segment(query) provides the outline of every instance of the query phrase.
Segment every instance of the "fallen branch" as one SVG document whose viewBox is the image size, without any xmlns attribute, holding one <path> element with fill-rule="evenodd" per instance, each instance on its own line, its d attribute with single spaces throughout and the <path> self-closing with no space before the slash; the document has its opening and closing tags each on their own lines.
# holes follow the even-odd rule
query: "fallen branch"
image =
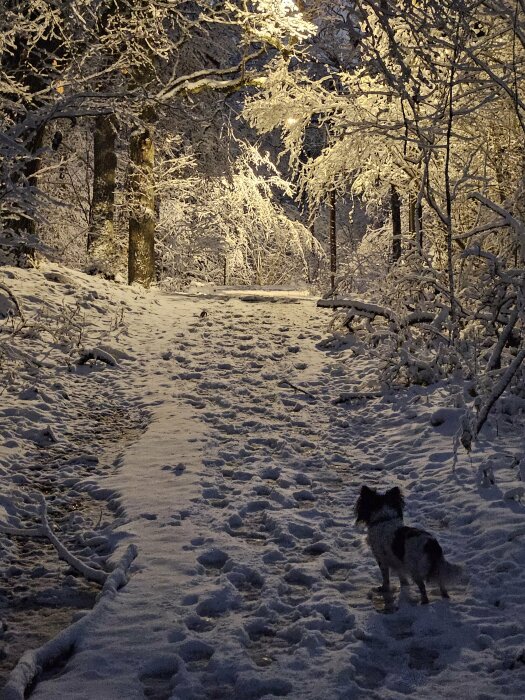
<svg viewBox="0 0 525 700">
<path fill-rule="evenodd" d="M 320 299 L 317 303 L 317 307 L 324 308 L 343 308 L 348 310 L 349 318 L 353 315 L 373 320 L 377 317 L 383 318 L 392 324 L 396 330 L 409 326 L 426 323 L 434 323 L 436 320 L 436 314 L 431 312 L 423 311 L 415 311 L 408 314 L 405 318 L 399 319 L 395 313 L 390 308 L 354 299 Z"/>
<path fill-rule="evenodd" d="M 288 386 L 295 390 L 304 394 L 317 401 L 317 397 L 309 392 L 299 387 L 292 383 L 287 380 L 283 380 L 279 382 L 279 386 Z"/>
<path fill-rule="evenodd" d="M 25 323 L 25 318 L 20 304 L 17 298 L 11 290 L 4 284 L 0 282 L 0 290 L 4 291 L 8 296 L 15 306 L 17 310 L 19 316 L 23 323 Z"/>
<path fill-rule="evenodd" d="M 114 356 L 107 352 L 99 348 L 92 348 L 84 351 L 80 357 L 77 362 L 78 365 L 84 365 L 90 360 L 99 361 L 104 363 L 110 366 L 119 366 Z"/>
<path fill-rule="evenodd" d="M 332 402 L 336 405 L 346 403 L 355 400 L 369 400 L 379 398 L 382 396 L 381 392 L 346 392 L 341 394 Z"/>
<path fill-rule="evenodd" d="M 108 578 L 109 574 L 102 570 L 94 569 L 83 562 L 70 552 L 59 540 L 54 533 L 49 522 L 47 515 L 47 504 L 43 496 L 39 495 L 39 513 L 41 521 L 40 527 L 34 528 L 15 528 L 4 523 L 0 523 L 0 533 L 6 534 L 19 537 L 42 537 L 48 539 L 55 548 L 60 558 L 68 564 L 85 578 L 101 585 L 105 584 Z"/>
<path fill-rule="evenodd" d="M 86 629 L 102 618 L 119 589 L 123 587 L 129 578 L 128 571 L 138 552 L 134 544 L 128 546 L 122 558 L 107 578 L 101 592 L 93 609 L 76 622 L 65 629 L 54 638 L 35 650 L 31 650 L 24 653 L 15 667 L 11 672 L 1 695 L 2 700 L 24 700 L 27 690 L 34 682 L 42 670 L 57 660 L 68 656 L 73 652 L 77 643 L 83 636 Z"/>
<path fill-rule="evenodd" d="M 378 316 L 382 317 L 397 325 L 397 320 L 393 311 L 385 307 L 355 299 L 321 299 L 317 301 L 317 307 L 324 308 L 346 308 L 358 315 L 372 319 Z"/>
</svg>

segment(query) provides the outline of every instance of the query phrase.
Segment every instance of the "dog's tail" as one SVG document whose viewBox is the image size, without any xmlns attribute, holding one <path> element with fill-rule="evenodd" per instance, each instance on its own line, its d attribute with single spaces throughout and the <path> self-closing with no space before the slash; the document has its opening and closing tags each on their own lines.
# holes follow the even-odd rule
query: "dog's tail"
<svg viewBox="0 0 525 700">
<path fill-rule="evenodd" d="M 462 584 L 466 582 L 466 576 L 463 567 L 457 564 L 447 561 L 444 557 L 442 549 L 439 543 L 433 538 L 428 540 L 425 547 L 425 551 L 429 559 L 430 568 L 427 577 L 427 582 L 440 582 L 446 585 Z"/>
<path fill-rule="evenodd" d="M 439 565 L 438 574 L 438 578 L 442 580 L 445 584 L 454 586 L 455 585 L 465 585 L 468 581 L 468 577 L 463 566 L 450 562 L 443 558 Z"/>
</svg>

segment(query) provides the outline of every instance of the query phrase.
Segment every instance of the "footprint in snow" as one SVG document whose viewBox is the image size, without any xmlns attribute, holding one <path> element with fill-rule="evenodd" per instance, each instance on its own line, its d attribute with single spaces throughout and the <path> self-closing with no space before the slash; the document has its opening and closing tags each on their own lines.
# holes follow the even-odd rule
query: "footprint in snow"
<svg viewBox="0 0 525 700">
<path fill-rule="evenodd" d="M 211 631 L 215 627 L 215 623 L 212 618 L 208 618 L 204 616 L 200 616 L 196 614 L 192 614 L 183 619 L 183 621 L 188 630 L 192 632 L 206 632 Z"/>
<path fill-rule="evenodd" d="M 187 400 L 186 398 L 186 403 L 197 409 L 203 409 L 207 406 L 206 402 L 201 399 L 197 399 L 189 398 Z"/>
<path fill-rule="evenodd" d="M 322 541 L 319 541 L 314 543 L 307 546 L 303 551 L 304 554 L 315 558 L 320 556 L 326 553 L 330 548 L 328 544 Z"/>
<path fill-rule="evenodd" d="M 440 652 L 436 649 L 414 643 L 408 648 L 408 667 L 417 670 L 424 670 L 431 675 L 438 673 L 440 669 L 435 667 L 436 662 L 440 656 Z"/>
<path fill-rule="evenodd" d="M 195 610 L 196 614 L 203 618 L 215 618 L 223 616 L 233 610 L 238 610 L 241 604 L 241 598 L 239 593 L 228 583 L 228 587 L 218 588 L 211 592 L 207 597 L 200 600 L 197 604 Z"/>
<path fill-rule="evenodd" d="M 175 657 L 159 657 L 150 661 L 140 675 L 139 678 L 144 690 L 144 697 L 150 700 L 169 700 L 173 691 L 172 677 L 179 671 L 179 660 Z"/>
<path fill-rule="evenodd" d="M 172 379 L 176 380 L 179 379 L 184 381 L 191 380 L 195 380 L 202 379 L 202 373 L 193 371 L 194 372 L 181 372 L 178 374 L 173 375 Z"/>
<path fill-rule="evenodd" d="M 234 566 L 232 570 L 228 572 L 227 577 L 230 582 L 242 595 L 245 600 L 254 600 L 259 598 L 262 587 L 263 588 L 265 581 L 264 577 L 256 570 L 245 565 L 238 564 Z"/>
<path fill-rule="evenodd" d="M 239 700 L 257 700 L 264 697 L 284 697 L 292 693 L 293 687 L 290 682 L 278 677 L 274 678 L 263 678 L 251 673 L 243 673 L 238 676 L 232 696 Z"/>
<path fill-rule="evenodd" d="M 215 651 L 211 645 L 199 639 L 190 639 L 177 643 L 175 647 L 176 653 L 182 658 L 186 665 L 187 670 L 191 671 L 204 670 Z"/>
<path fill-rule="evenodd" d="M 175 466 L 171 465 L 166 465 L 162 467 L 163 472 L 164 471 L 169 471 L 173 473 L 174 475 L 179 476 L 183 474 L 186 469 L 186 467 L 183 463 L 179 463 Z"/>
<path fill-rule="evenodd" d="M 219 548 L 213 548 L 208 550 L 197 557 L 197 561 L 206 568 L 221 569 L 224 567 L 229 558 L 228 554 Z"/>
</svg>

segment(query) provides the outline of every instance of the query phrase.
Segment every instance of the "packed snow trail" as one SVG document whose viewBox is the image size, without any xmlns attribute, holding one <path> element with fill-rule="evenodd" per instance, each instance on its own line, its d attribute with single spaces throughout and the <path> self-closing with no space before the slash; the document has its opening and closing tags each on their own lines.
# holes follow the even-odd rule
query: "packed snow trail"
<svg viewBox="0 0 525 700">
<path fill-rule="evenodd" d="M 119 393 L 153 414 L 145 433 L 121 455 L 118 472 L 97 479 L 104 488 L 119 492 L 126 517 L 116 536 L 137 543 L 140 552 L 130 582 L 109 605 L 106 618 L 91 625 L 66 662 L 47 674 L 30 696 L 35 700 L 230 699 L 283 697 L 316 700 L 332 698 L 476 698 L 523 697 L 525 693 L 523 573 L 523 507 L 480 497 L 469 463 L 459 464 L 452 475 L 452 438 L 445 428 L 431 427 L 429 419 L 434 410 L 422 388 L 401 395 L 337 405 L 332 402 L 342 393 L 369 386 L 371 367 L 365 359 L 328 356 L 318 348 L 331 315 L 310 300 L 163 296 L 147 304 L 142 322 L 136 317 L 125 372 L 107 376 Z M 451 560 L 467 558 L 472 582 L 446 602 L 431 590 L 429 606 L 418 606 L 416 589 L 392 615 L 383 614 L 384 602 L 370 593 L 380 576 L 361 532 L 354 526 L 353 505 L 361 483 L 381 486 L 401 485 L 407 494 L 408 518 L 434 532 Z"/>
</svg>

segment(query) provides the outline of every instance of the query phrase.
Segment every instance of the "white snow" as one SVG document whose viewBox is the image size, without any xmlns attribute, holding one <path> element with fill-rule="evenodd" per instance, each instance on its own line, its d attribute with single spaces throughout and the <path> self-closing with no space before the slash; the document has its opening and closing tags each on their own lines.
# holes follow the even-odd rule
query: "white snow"
<svg viewBox="0 0 525 700">
<path fill-rule="evenodd" d="M 455 399 L 461 387 L 452 383 L 382 393 L 370 359 L 344 348 L 328 352 L 322 342 L 332 314 L 302 292 L 268 290 L 265 298 L 255 290 L 200 290 L 199 294 L 171 295 L 118 286 L 52 265 L 42 271 L 11 270 L 14 277 L 0 277 L 19 298 L 27 315 L 45 301 L 56 313 L 65 298 L 85 315 L 85 340 L 66 357 L 56 337 L 26 342 L 25 351 L 40 347 L 41 368 L 20 367 L 10 389 L 2 394 L 1 506 L 11 518 L 8 492 L 59 481 L 76 494 L 112 501 L 117 509 L 114 525 L 94 515 L 84 541 L 115 548 L 111 558 L 116 563 L 131 542 L 139 548 L 128 583 L 98 611 L 88 612 L 69 657 L 47 670 L 30 694 L 31 700 L 169 698 L 173 700 L 284 698 L 312 700 L 323 698 L 521 698 L 525 696 L 525 511 L 521 475 L 524 461 L 523 414 L 491 416 L 471 454 L 453 452 L 461 417 Z M 431 589 L 429 606 L 419 606 L 417 589 L 396 602 L 395 610 L 386 615 L 384 598 L 373 590 L 381 578 L 361 530 L 354 525 L 353 506 L 362 483 L 382 488 L 400 485 L 407 500 L 407 520 L 436 534 L 449 560 L 464 565 L 469 580 L 451 590 L 450 602 Z M 115 360 L 115 366 L 93 360 L 80 367 L 75 363 L 87 347 Z M 59 447 L 52 475 L 34 456 Z M 54 531 L 65 536 L 87 522 L 61 520 Z M 142 433 L 130 417 L 147 414 L 150 420 Z M 54 499 L 66 510 L 71 502 L 62 489 Z M 97 425 L 92 421 L 97 407 L 111 406 Z M 7 542 L 5 552 L 14 567 L 15 544 Z M 43 445 L 43 435 L 54 436 L 51 447 Z M 114 431 L 102 439 L 101 426 Z"/>
</svg>

